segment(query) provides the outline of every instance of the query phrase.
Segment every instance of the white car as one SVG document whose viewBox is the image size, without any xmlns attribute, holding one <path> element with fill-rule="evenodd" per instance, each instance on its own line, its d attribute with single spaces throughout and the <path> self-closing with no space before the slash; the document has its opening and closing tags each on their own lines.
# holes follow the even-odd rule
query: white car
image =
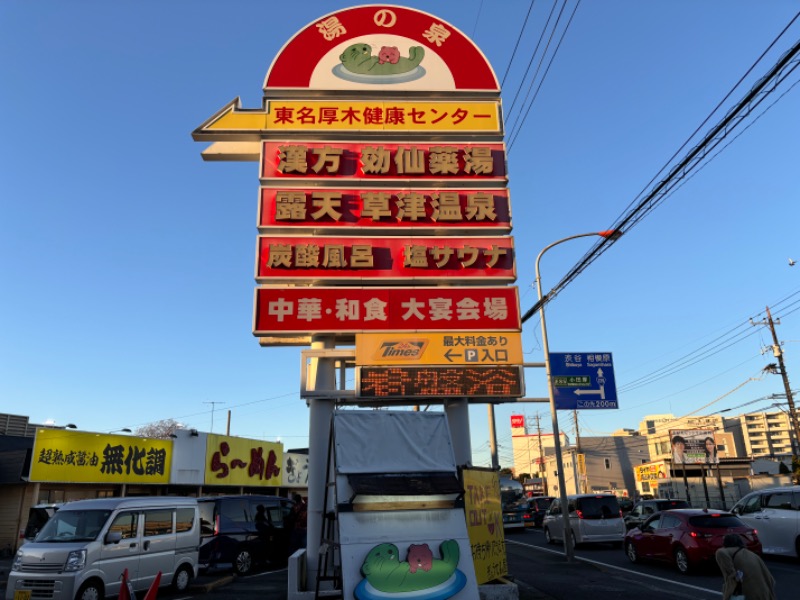
<svg viewBox="0 0 800 600">
<path fill-rule="evenodd" d="M 764 489 L 749 493 L 733 506 L 732 512 L 749 526 L 757 530 L 764 553 L 796 557 L 800 556 L 800 486 L 790 486 Z"/>
<path fill-rule="evenodd" d="M 621 548 L 625 533 L 625 526 L 620 509 L 617 496 L 608 494 L 580 494 L 568 496 L 569 521 L 572 535 L 573 545 L 585 543 L 609 542 Z M 548 510 L 543 521 L 543 529 L 546 541 L 551 544 L 563 539 L 563 521 L 560 498 L 556 498 Z"/>
</svg>

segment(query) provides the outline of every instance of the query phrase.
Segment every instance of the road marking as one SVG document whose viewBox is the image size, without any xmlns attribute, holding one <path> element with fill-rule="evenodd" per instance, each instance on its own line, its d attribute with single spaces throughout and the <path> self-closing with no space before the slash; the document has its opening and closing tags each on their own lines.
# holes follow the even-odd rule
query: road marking
<svg viewBox="0 0 800 600">
<path fill-rule="evenodd" d="M 600 565 L 626 573 L 662 582 L 673 584 L 694 590 L 701 591 L 721 596 L 723 594 L 719 591 L 688 584 L 665 578 L 647 574 L 599 561 L 581 557 L 576 555 L 574 559 L 593 564 Z M 563 552 L 513 540 L 505 539 L 506 543 L 515 544 L 538 550 L 556 555 L 563 555 Z"/>
</svg>

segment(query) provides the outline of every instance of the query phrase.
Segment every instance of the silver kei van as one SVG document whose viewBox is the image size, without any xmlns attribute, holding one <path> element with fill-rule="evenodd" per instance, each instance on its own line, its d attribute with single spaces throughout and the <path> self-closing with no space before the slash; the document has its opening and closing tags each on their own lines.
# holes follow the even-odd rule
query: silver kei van
<svg viewBox="0 0 800 600">
<path fill-rule="evenodd" d="M 178 591 L 184 591 L 196 575 L 200 533 L 198 506 L 195 498 L 163 497 L 127 497 L 75 501 L 63 505 L 47 522 L 34 540 L 21 547 L 14 558 L 6 587 L 6 600 L 98 600 L 119 594 L 124 570 L 134 590 L 147 590 L 161 571 L 161 586 L 170 585 Z"/>
</svg>

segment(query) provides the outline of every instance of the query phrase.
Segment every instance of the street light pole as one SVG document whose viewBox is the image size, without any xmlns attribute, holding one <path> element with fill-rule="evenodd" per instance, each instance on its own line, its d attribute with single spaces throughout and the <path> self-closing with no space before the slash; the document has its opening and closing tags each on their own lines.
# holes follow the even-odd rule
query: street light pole
<svg viewBox="0 0 800 600">
<path fill-rule="evenodd" d="M 542 289 L 539 264 L 542 257 L 548 250 L 555 246 L 571 240 L 583 237 L 598 236 L 606 238 L 615 238 L 622 234 L 616 230 L 578 234 L 561 239 L 545 247 L 537 257 L 535 265 L 535 273 L 538 298 L 538 308 L 540 315 L 543 349 L 554 440 L 556 463 L 563 530 L 563 540 L 566 559 L 570 562 L 574 561 L 574 549 L 569 522 L 569 513 L 558 420 L 551 377 L 551 369 L 547 331 L 546 327 Z"/>
</svg>

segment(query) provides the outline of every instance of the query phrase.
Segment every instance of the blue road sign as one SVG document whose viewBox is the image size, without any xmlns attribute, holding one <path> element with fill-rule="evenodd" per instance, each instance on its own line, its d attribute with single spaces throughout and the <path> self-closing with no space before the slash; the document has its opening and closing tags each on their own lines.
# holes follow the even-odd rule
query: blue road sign
<svg viewBox="0 0 800 600">
<path fill-rule="evenodd" d="M 618 404 L 611 353 L 549 353 L 552 390 L 557 410 L 594 409 L 618 409 Z"/>
</svg>

